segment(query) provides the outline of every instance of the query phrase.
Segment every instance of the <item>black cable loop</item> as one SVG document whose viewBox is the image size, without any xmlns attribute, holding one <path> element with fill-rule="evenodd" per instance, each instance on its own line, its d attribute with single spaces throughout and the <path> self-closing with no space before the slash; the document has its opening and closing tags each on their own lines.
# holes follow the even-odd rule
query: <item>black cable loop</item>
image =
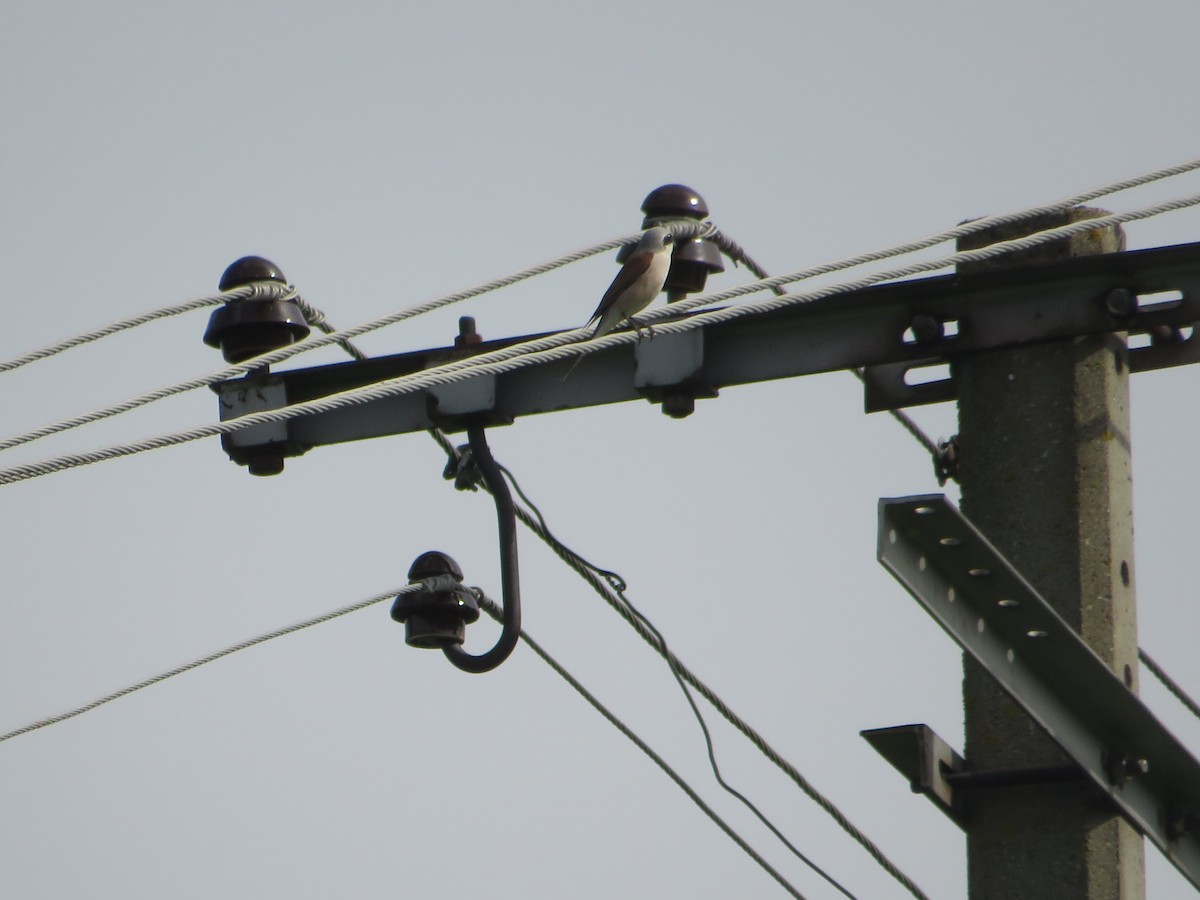
<svg viewBox="0 0 1200 900">
<path fill-rule="evenodd" d="M 502 633 L 492 649 L 478 656 L 470 654 L 457 645 L 443 647 L 443 653 L 452 664 L 466 672 L 481 673 L 495 669 L 510 656 L 520 637 L 521 625 L 519 577 L 515 508 L 507 482 L 491 454 L 486 438 L 486 428 L 482 425 L 473 425 L 468 428 L 468 436 L 474 462 L 495 502 L 498 525 L 503 604 Z"/>
</svg>

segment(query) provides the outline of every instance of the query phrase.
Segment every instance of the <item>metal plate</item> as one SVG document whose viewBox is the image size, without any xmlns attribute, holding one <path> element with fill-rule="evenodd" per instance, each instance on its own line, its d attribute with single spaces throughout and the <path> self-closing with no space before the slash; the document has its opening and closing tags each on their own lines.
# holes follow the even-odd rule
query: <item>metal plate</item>
<svg viewBox="0 0 1200 900">
<path fill-rule="evenodd" d="M 1195 887 L 1200 888 L 1200 764 L 1103 662 L 943 495 L 880 500 L 878 559 L 964 649 L 973 655 L 1021 706 L 1075 760 L 1118 807 L 1129 822 L 1157 846 Z"/>
</svg>

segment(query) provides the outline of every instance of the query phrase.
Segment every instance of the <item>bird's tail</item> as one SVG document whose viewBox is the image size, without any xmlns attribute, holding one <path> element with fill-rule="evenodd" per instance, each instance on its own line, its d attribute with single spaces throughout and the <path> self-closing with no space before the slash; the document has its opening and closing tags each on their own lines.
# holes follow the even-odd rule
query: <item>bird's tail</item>
<svg viewBox="0 0 1200 900">
<path fill-rule="evenodd" d="M 613 328 L 613 324 L 606 324 L 603 318 L 598 315 L 592 318 L 587 324 L 597 323 L 595 328 L 592 333 L 586 340 L 592 340 L 602 335 Z M 588 355 L 581 352 L 579 356 L 560 380 L 560 382 L 565 381 L 580 363 Z"/>
<path fill-rule="evenodd" d="M 565 382 L 575 369 L 583 360 L 588 354 L 581 352 L 577 358 L 565 374 L 561 377 L 560 382 Z"/>
</svg>

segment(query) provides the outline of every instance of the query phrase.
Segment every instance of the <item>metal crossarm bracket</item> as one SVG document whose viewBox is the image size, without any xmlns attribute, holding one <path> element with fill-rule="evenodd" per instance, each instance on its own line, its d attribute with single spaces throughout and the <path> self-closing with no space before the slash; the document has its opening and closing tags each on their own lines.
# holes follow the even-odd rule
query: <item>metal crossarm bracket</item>
<svg viewBox="0 0 1200 900">
<path fill-rule="evenodd" d="M 966 806 L 961 796 L 956 795 L 946 775 L 965 771 L 964 759 L 925 723 L 891 727 L 866 730 L 859 733 L 878 752 L 909 780 L 912 791 L 926 796 L 944 813 L 962 828 L 966 826 Z"/>
<path fill-rule="evenodd" d="M 943 495 L 928 495 L 879 501 L 878 559 L 958 643 L 976 659 L 1114 802 L 1126 819 L 1157 846 L 1193 885 L 1200 889 L 1200 764 L 1025 580 Z"/>
<path fill-rule="evenodd" d="M 1187 330 L 1200 320 L 1200 243 L 1180 246 L 1071 259 L 1052 264 L 959 277 L 955 275 L 895 282 L 709 326 L 685 335 L 665 335 L 592 353 L 565 382 L 561 379 L 574 360 L 570 358 L 491 376 L 481 376 L 447 387 L 392 397 L 287 421 L 285 438 L 272 439 L 294 449 L 435 428 L 462 431 L 468 422 L 509 423 L 521 416 L 635 400 L 661 402 L 673 396 L 714 397 L 725 387 L 865 366 L 869 410 L 952 398 L 952 381 L 901 390 L 907 369 L 999 347 L 1110 332 L 1150 335 L 1155 343 L 1130 354 L 1134 370 L 1200 361 L 1200 335 Z M 318 367 L 256 375 L 215 385 L 223 421 L 264 408 L 256 399 L 267 395 L 280 407 L 415 373 L 447 361 L 500 349 L 544 334 L 472 344 L 469 349 L 443 348 Z M 228 434 L 231 446 L 244 449 L 264 440 L 261 431 Z M 1151 294 L 1173 290 L 1171 299 L 1151 301 Z"/>
</svg>

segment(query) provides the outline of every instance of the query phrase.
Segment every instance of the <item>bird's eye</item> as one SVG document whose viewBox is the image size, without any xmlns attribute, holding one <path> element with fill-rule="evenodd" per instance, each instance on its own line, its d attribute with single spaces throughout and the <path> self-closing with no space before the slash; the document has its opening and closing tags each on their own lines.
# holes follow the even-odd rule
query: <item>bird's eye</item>
<svg viewBox="0 0 1200 900">
<path fill-rule="evenodd" d="M 662 239 L 664 244 L 669 244 L 673 242 L 673 236 L 671 233 L 667 233 Z"/>
</svg>

